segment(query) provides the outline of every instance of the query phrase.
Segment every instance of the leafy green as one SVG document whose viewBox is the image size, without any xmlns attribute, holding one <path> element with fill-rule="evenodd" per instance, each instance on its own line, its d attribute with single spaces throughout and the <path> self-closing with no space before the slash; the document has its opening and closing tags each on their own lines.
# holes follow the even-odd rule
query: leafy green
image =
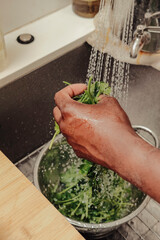
<svg viewBox="0 0 160 240">
<path fill-rule="evenodd" d="M 109 95 L 111 91 L 111 88 L 110 88 L 108 83 L 100 82 L 97 81 L 93 83 L 91 83 L 92 79 L 92 77 L 90 77 L 88 84 L 87 90 L 82 94 L 78 96 L 77 96 L 73 98 L 79 102 L 87 104 L 97 104 L 99 100 L 99 96 L 102 94 L 107 95 Z"/>
<path fill-rule="evenodd" d="M 139 205 L 144 198 L 144 194 L 134 186 L 124 180 L 112 171 L 90 162 L 87 160 L 78 158 L 71 147 L 63 137 L 62 140 L 56 141 L 55 142 L 52 149 L 47 151 L 42 160 L 39 169 L 39 180 L 41 191 L 48 199 L 63 215 L 76 220 L 91 223 L 97 223 L 110 222 L 121 218 L 127 215 Z"/>
<path fill-rule="evenodd" d="M 55 132 L 52 139 L 50 144 L 49 149 L 51 149 L 57 135 L 60 134 L 60 130 L 59 126 L 55 120 L 55 124 L 54 128 Z"/>
</svg>

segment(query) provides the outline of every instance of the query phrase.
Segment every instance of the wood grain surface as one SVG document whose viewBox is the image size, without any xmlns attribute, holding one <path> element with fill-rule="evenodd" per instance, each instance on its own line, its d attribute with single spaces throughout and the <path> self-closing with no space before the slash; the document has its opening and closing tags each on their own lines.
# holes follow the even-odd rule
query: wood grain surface
<svg viewBox="0 0 160 240">
<path fill-rule="evenodd" d="M 0 240 L 85 240 L 75 229 L 54 207 L 34 186 L 6 157 L 1 151 L 0 154 Z"/>
</svg>

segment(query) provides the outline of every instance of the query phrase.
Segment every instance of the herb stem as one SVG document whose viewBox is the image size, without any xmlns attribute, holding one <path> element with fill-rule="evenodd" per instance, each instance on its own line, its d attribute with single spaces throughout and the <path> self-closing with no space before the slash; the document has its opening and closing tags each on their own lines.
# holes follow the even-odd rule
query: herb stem
<svg viewBox="0 0 160 240">
<path fill-rule="evenodd" d="M 66 81 L 63 81 L 63 83 L 67 85 L 71 85 L 72 84 Z"/>
<path fill-rule="evenodd" d="M 74 202 L 76 198 L 77 200 L 78 196 L 75 197 L 70 199 L 60 201 L 59 199 L 56 203 L 67 203 L 71 202 L 72 203 L 74 199 Z"/>
<path fill-rule="evenodd" d="M 53 144 L 56 137 L 59 133 L 60 132 L 56 131 L 53 136 L 51 142 L 49 146 L 49 150 L 51 150 Z"/>
<path fill-rule="evenodd" d="M 98 93 L 97 92 L 96 98 L 98 98 L 102 93 L 100 89 Z"/>
<path fill-rule="evenodd" d="M 92 97 L 90 89 L 91 91 L 91 82 L 93 78 L 92 75 L 89 79 L 88 84 L 88 93 L 89 99 L 90 99 L 92 104 L 94 104 L 95 103 L 93 98 Z"/>
<path fill-rule="evenodd" d="M 49 144 L 49 149 L 50 151 L 52 147 L 55 139 L 58 134 L 60 133 L 60 129 L 59 126 L 55 120 L 55 127 L 54 128 L 55 132 L 51 141 L 50 146 Z"/>
<path fill-rule="evenodd" d="M 86 218 L 88 218 L 88 196 L 86 196 Z"/>
<path fill-rule="evenodd" d="M 71 216 L 73 216 L 76 212 L 80 206 L 81 204 L 81 202 L 79 202 L 77 206 L 73 212 L 72 211 Z"/>
<path fill-rule="evenodd" d="M 73 184 L 69 187 L 58 193 L 58 194 L 62 194 L 69 190 L 70 189 L 77 185 L 77 183 Z"/>
</svg>

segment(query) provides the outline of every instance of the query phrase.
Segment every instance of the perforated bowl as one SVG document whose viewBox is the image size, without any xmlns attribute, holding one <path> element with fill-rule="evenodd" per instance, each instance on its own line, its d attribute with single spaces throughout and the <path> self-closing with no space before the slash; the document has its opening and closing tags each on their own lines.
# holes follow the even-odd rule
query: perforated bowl
<svg viewBox="0 0 160 240">
<path fill-rule="evenodd" d="M 138 208 L 128 215 L 118 220 L 112 222 L 106 223 L 96 224 L 86 223 L 74 220 L 66 217 L 67 220 L 81 233 L 86 235 L 92 239 L 100 239 L 108 235 L 113 231 L 120 227 L 123 224 L 129 221 L 136 216 L 144 209 L 148 202 L 149 202 L 150 198 L 149 196 L 145 196 L 144 201 L 143 199 L 142 203 L 137 207 Z M 159 146 L 158 139 L 155 133 L 149 129 L 145 127 L 141 126 L 133 126 L 133 127 L 137 134 L 143 138 L 145 140 L 154 146 L 157 147 Z M 50 142 L 48 142 L 41 151 L 37 159 L 34 169 L 34 183 L 37 188 L 41 191 L 41 189 L 39 185 L 38 174 L 39 167 L 42 159 L 45 153 L 47 152 Z M 56 140 L 60 140 L 62 137 L 61 133 L 59 136 L 57 136 Z"/>
</svg>

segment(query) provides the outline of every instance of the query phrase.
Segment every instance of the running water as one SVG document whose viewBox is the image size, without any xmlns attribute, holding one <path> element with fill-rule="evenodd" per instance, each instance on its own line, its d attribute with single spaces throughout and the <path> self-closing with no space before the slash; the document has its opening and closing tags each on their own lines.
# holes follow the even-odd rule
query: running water
<svg viewBox="0 0 160 240">
<path fill-rule="evenodd" d="M 87 76 L 87 81 L 92 74 L 93 78 L 93 81 L 101 81 L 108 82 L 111 86 L 111 95 L 117 98 L 124 107 L 126 106 L 127 102 L 128 90 L 129 76 L 130 64 L 117 60 L 116 56 L 120 55 L 123 56 L 124 54 L 124 48 L 128 48 L 128 44 L 132 41 L 132 32 L 134 9 L 134 0 L 107 0 L 101 0 L 99 12 L 95 19 L 95 25 L 96 29 L 91 37 L 92 47 L 88 69 Z"/>
</svg>

